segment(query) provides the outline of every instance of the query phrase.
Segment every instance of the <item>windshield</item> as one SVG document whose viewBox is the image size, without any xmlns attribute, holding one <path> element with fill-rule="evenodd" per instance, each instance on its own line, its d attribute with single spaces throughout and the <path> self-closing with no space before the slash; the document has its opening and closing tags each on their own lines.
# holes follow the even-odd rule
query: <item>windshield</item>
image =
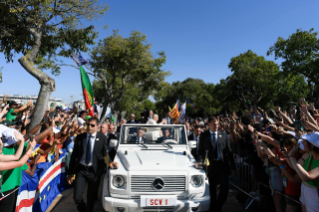
<svg viewBox="0 0 319 212">
<path fill-rule="evenodd" d="M 166 144 L 171 145 L 186 144 L 186 142 L 184 126 L 180 125 L 181 126 L 169 126 L 149 125 L 139 126 L 127 125 L 123 125 L 121 131 L 122 135 L 121 140 L 121 144 Z"/>
</svg>

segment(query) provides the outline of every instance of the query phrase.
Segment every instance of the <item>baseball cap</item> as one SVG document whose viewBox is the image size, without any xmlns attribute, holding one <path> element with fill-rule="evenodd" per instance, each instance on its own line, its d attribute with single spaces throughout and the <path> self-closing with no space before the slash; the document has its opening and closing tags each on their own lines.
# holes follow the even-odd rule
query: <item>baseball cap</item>
<svg viewBox="0 0 319 212">
<path fill-rule="evenodd" d="M 9 146 L 16 143 L 19 140 L 15 138 L 14 132 L 16 131 L 18 132 L 17 130 L 10 128 L 8 128 L 8 129 L 2 132 L 2 141 L 4 146 Z"/>
<path fill-rule="evenodd" d="M 314 132 L 314 133 L 302 135 L 301 138 L 308 141 L 313 145 L 319 148 L 319 132 Z"/>
</svg>

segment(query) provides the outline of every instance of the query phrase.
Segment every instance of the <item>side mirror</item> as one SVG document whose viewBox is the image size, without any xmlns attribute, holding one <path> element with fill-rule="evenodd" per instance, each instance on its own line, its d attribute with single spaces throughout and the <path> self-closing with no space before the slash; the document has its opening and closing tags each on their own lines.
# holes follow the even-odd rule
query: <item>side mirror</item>
<svg viewBox="0 0 319 212">
<path fill-rule="evenodd" d="M 119 141 L 115 139 L 111 139 L 110 141 L 110 145 L 109 143 L 110 147 L 117 147 L 118 142 Z"/>
<path fill-rule="evenodd" d="M 197 142 L 193 140 L 189 141 L 188 140 L 188 145 L 190 149 L 196 149 L 197 147 Z"/>
</svg>

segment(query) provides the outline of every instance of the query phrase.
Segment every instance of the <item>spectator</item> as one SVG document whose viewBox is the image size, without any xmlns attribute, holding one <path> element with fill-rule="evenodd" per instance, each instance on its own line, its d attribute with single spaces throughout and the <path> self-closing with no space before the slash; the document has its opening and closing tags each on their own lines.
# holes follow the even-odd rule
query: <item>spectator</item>
<svg viewBox="0 0 319 212">
<path fill-rule="evenodd" d="M 135 115 L 132 113 L 130 116 L 130 120 L 126 123 L 131 124 L 135 124 L 136 123 L 135 120 Z"/>
<path fill-rule="evenodd" d="M 298 162 L 295 156 L 298 152 L 298 146 L 296 146 L 290 151 L 289 156 L 290 162 L 302 181 L 300 201 L 306 206 L 306 209 L 303 205 L 303 211 L 311 212 L 316 211 L 319 207 L 319 199 L 318 195 L 319 187 L 319 133 L 315 132 L 310 134 L 306 134 L 302 136 L 303 142 L 302 142 L 306 152 Z"/>
<path fill-rule="evenodd" d="M 170 112 L 167 112 L 166 115 L 165 119 L 167 124 L 173 124 L 172 118 L 169 116 L 171 116 Z"/>
<path fill-rule="evenodd" d="M 78 125 L 81 127 L 79 128 L 84 128 L 86 122 L 87 112 L 84 110 L 82 110 L 79 115 L 78 120 Z"/>
<path fill-rule="evenodd" d="M 100 130 L 100 131 L 103 135 L 108 136 L 108 132 L 109 128 L 108 130 L 108 124 L 104 123 L 102 125 L 101 123 Z"/>
<path fill-rule="evenodd" d="M 148 120 L 152 120 L 154 117 L 154 115 L 153 110 L 150 110 L 149 113 Z"/>
<path fill-rule="evenodd" d="M 197 159 L 198 150 L 199 144 L 199 139 L 202 132 L 202 131 L 199 125 L 195 125 L 193 134 L 189 135 L 188 138 L 189 141 L 193 140 L 196 141 L 196 149 L 192 149 L 191 152 L 194 158 Z"/>
<path fill-rule="evenodd" d="M 31 100 L 26 104 L 28 105 L 22 106 L 19 108 L 18 107 L 18 103 L 14 101 L 11 101 L 9 104 L 9 110 L 6 116 L 6 120 L 11 121 L 15 120 L 18 114 L 19 113 L 20 113 L 26 110 L 32 106 L 33 105 Z"/>
<path fill-rule="evenodd" d="M 33 139 L 32 143 L 24 143 L 24 139 L 21 134 L 14 134 L 18 136 L 14 138 L 19 142 L 10 145 L 15 147 L 11 148 L 3 148 L 2 142 L 0 142 L 0 153 L 5 156 L 0 156 L 2 162 L 0 162 L 0 171 L 2 171 L 2 183 L 1 192 L 5 195 L 9 194 L 21 185 L 22 170 L 28 169 L 26 162 L 29 158 L 36 144 L 36 140 Z M 0 200 L 0 205 L 1 211 L 12 211 L 15 205 L 15 193 L 13 193 L 1 201 Z M 20 157 L 20 155 L 15 153 L 21 151 L 21 146 L 23 146 L 23 157 L 20 158 L 19 161 L 10 161 L 13 157 L 5 157 L 9 156 Z M 10 158 L 7 161 L 6 158 Z"/>
</svg>

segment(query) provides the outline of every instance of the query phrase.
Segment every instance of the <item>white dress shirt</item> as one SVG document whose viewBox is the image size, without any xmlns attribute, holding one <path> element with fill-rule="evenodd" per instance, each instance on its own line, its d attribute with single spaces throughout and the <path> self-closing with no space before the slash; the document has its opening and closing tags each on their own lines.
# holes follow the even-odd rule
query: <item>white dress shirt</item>
<svg viewBox="0 0 319 212">
<path fill-rule="evenodd" d="M 219 148 L 218 137 L 218 131 L 213 132 L 210 130 L 209 129 L 212 138 L 213 134 L 214 132 L 215 134 L 215 139 L 217 151 L 217 156 L 216 160 L 220 160 Z M 212 140 L 213 141 L 211 141 L 213 146 L 214 146 L 213 139 Z"/>
<path fill-rule="evenodd" d="M 198 154 L 199 146 L 199 140 L 200 136 L 195 136 L 197 135 L 193 134 L 193 137 L 196 142 L 196 147 L 197 151 L 196 151 Z"/>
<path fill-rule="evenodd" d="M 92 159 L 90 163 L 88 164 L 85 163 L 86 157 L 86 148 L 88 143 L 88 139 L 90 139 L 90 135 L 88 132 L 87 135 L 86 144 L 85 145 L 82 157 L 80 161 L 81 164 L 87 166 L 93 166 L 93 153 L 95 141 L 97 133 L 97 132 L 91 135 L 92 136 L 91 141 L 91 159 Z"/>
</svg>

